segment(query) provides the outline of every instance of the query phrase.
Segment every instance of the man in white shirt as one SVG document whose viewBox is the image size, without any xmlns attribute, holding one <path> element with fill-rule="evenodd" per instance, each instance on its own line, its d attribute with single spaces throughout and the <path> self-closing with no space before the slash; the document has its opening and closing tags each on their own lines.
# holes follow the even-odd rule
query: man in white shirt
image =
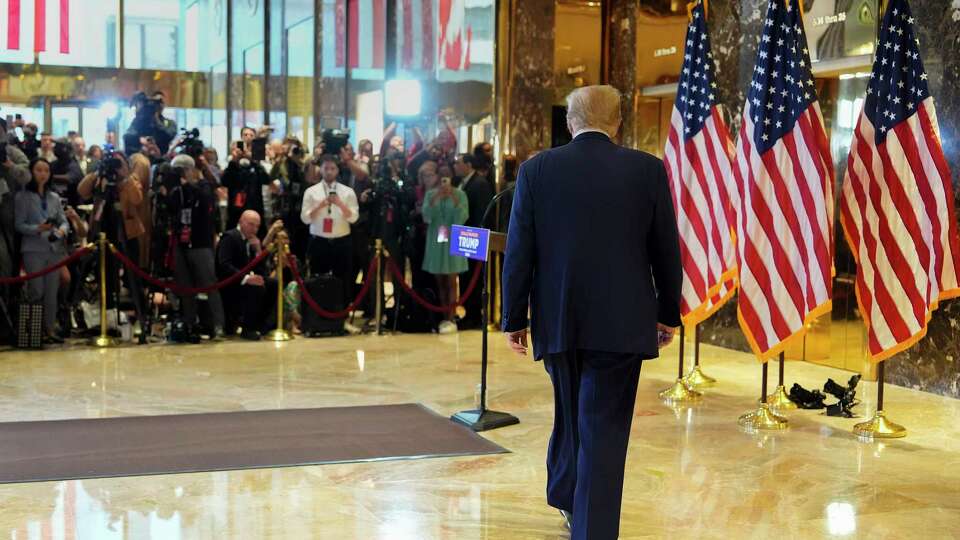
<svg viewBox="0 0 960 540">
<path fill-rule="evenodd" d="M 325 157 L 321 163 L 322 181 L 305 190 L 300 217 L 304 223 L 309 225 L 311 238 L 308 250 L 308 257 L 312 274 L 316 275 L 329 272 L 340 279 L 344 285 L 345 303 L 353 299 L 347 296 L 352 287 L 349 279 L 352 274 L 353 257 L 352 252 L 351 225 L 356 222 L 359 216 L 359 207 L 357 197 L 353 189 L 339 182 L 339 165 L 333 157 Z"/>
</svg>

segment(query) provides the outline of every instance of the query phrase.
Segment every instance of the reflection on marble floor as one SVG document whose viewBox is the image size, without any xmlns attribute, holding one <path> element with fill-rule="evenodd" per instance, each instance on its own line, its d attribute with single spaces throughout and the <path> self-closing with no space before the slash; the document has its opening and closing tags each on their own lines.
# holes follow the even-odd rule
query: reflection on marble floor
<svg viewBox="0 0 960 540">
<path fill-rule="evenodd" d="M 854 420 L 829 418 L 810 411 L 791 412 L 789 432 L 752 436 L 737 429 L 736 416 L 750 408 L 758 391 L 760 367 L 749 355 L 704 345 L 704 370 L 721 381 L 697 408 L 676 411 L 659 404 L 655 394 L 674 380 L 677 348 L 674 344 L 661 359 L 643 368 L 630 451 L 623 509 L 622 538 L 945 538 L 957 536 L 960 519 L 960 401 L 889 386 L 886 398 L 889 417 L 911 429 L 908 439 L 873 444 L 858 442 L 850 432 Z M 492 336 L 491 406 L 519 415 L 522 424 L 487 433 L 488 437 L 514 452 L 506 455 L 354 464 L 0 486 L 0 538 L 22 539 L 390 539 L 565 539 L 559 515 L 545 505 L 543 461 L 553 413 L 549 382 L 540 365 L 511 356 L 496 336 Z M 418 401 L 445 415 L 471 406 L 479 370 L 479 332 L 450 336 L 357 337 L 322 340 L 299 339 L 284 345 L 233 342 L 199 346 L 159 346 L 98 351 L 87 349 L 40 353 L 0 352 L 0 421 L 11 421 L 395 403 Z M 847 372 L 800 362 L 787 363 L 788 382 L 817 388 L 829 377 L 846 381 Z M 872 412 L 875 384 L 864 383 L 860 414 Z"/>
</svg>

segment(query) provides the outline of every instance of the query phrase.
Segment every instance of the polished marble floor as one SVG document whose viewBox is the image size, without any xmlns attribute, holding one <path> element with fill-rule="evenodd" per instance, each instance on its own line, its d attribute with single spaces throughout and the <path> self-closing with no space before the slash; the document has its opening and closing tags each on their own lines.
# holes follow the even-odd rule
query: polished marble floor
<svg viewBox="0 0 960 540">
<path fill-rule="evenodd" d="M 677 346 L 673 344 L 662 359 L 644 366 L 633 428 L 623 506 L 622 538 L 952 538 L 960 535 L 960 401 L 888 386 L 887 415 L 911 429 L 907 439 L 864 444 L 850 433 L 854 420 L 830 418 L 808 411 L 792 412 L 789 431 L 762 435 L 745 434 L 735 425 L 737 416 L 751 407 L 758 390 L 760 367 L 750 356 L 704 345 L 704 370 L 721 381 L 696 408 L 674 410 L 659 403 L 656 394 L 675 378 Z M 491 406 L 519 415 L 522 424 L 490 432 L 486 436 L 513 451 L 505 455 L 45 483 L 0 486 L 0 539 L 273 539 L 566 539 L 559 516 L 545 505 L 543 461 L 552 418 L 552 398 L 548 379 L 540 365 L 510 355 L 497 336 L 492 336 Z M 445 415 L 472 406 L 479 369 L 479 333 L 469 332 L 453 336 L 372 336 L 319 340 L 298 339 L 286 344 L 228 342 L 211 345 L 123 348 L 104 351 L 81 349 L 29 353 L 0 351 L 0 421 L 11 421 L 394 403 L 418 401 Z M 816 388 L 829 376 L 845 381 L 849 373 L 811 364 L 788 362 L 788 381 Z M 872 412 L 876 385 L 864 383 L 860 413 Z"/>
</svg>

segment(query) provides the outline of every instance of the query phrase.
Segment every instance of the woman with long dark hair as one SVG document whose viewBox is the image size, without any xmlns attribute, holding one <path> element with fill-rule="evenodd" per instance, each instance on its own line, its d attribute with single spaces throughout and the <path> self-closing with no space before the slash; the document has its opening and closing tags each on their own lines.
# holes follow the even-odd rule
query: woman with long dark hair
<svg viewBox="0 0 960 540">
<path fill-rule="evenodd" d="M 66 256 L 64 240 L 69 231 L 69 224 L 64 212 L 60 198 L 49 186 L 51 171 L 49 162 L 42 158 L 36 158 L 30 162 L 31 179 L 23 191 L 17 192 L 15 200 L 15 229 L 23 236 L 21 250 L 26 273 L 32 273 L 56 264 Z M 59 272 L 52 272 L 29 281 L 27 288 L 27 300 L 33 302 L 42 302 L 44 307 L 44 329 L 46 343 L 64 343 L 57 333 L 56 324 L 60 276 Z"/>
</svg>

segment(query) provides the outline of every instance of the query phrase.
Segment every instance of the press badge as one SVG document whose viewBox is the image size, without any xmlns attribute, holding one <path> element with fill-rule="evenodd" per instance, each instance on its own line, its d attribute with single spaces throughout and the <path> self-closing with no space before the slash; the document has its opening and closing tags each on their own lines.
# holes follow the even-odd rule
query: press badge
<svg viewBox="0 0 960 540">
<path fill-rule="evenodd" d="M 328 217 L 322 220 L 322 233 L 329 234 L 333 232 L 333 219 Z"/>
<path fill-rule="evenodd" d="M 445 243 L 449 242 L 449 229 L 446 225 L 442 225 L 438 228 L 438 232 L 437 243 Z"/>
<path fill-rule="evenodd" d="M 234 206 L 238 208 L 244 207 L 246 202 L 246 194 L 244 191 L 240 191 L 235 195 L 234 202 Z"/>
</svg>

